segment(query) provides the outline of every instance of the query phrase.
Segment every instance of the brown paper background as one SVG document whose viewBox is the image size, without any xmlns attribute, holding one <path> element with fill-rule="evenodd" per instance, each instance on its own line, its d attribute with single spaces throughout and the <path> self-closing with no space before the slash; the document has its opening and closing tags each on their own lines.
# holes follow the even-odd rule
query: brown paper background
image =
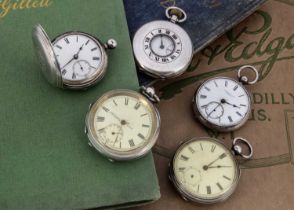
<svg viewBox="0 0 294 210">
<path fill-rule="evenodd" d="M 162 119 L 162 125 L 161 134 L 157 145 L 154 149 L 154 154 L 162 195 L 161 199 L 153 204 L 137 208 L 146 210 L 153 209 L 211 209 L 266 210 L 277 209 L 290 210 L 294 209 L 294 159 L 293 155 L 294 147 L 294 12 L 294 0 L 283 0 L 277 1 L 269 0 L 261 9 L 236 27 L 232 32 L 223 36 L 209 46 L 213 48 L 219 45 L 223 48 L 229 46 L 214 58 L 210 64 L 208 57 L 204 55 L 205 50 L 195 56 L 190 71 L 179 78 L 161 83 L 157 88 L 162 98 L 159 108 Z M 196 205 L 182 200 L 168 180 L 168 166 L 171 156 L 175 151 L 179 143 L 192 137 L 209 136 L 215 136 L 229 146 L 234 136 L 241 136 L 248 139 L 253 145 L 255 154 L 252 160 L 242 164 L 242 175 L 237 190 L 226 202 L 207 206 Z M 253 107 L 254 113 L 248 123 L 237 132 L 225 134 L 219 134 L 208 130 L 203 127 L 194 119 L 191 101 L 194 93 L 199 84 L 210 76 L 228 76 L 236 79 L 236 70 L 240 65 L 253 64 L 260 72 L 262 76 L 260 81 L 255 85 L 246 87 L 255 95 L 269 95 L 267 103 L 264 96 L 262 102 L 255 100 Z M 242 33 L 238 39 L 240 46 L 234 50 L 233 57 L 241 56 L 244 47 L 250 43 L 255 42 L 248 47 L 248 51 L 251 56 L 244 56 L 235 60 L 228 60 L 229 51 L 236 42 L 230 44 L 229 38 L 244 30 L 252 32 Z M 262 42 L 260 49 L 256 51 L 258 42 Z M 265 40 L 260 41 L 265 34 L 269 34 Z"/>
</svg>

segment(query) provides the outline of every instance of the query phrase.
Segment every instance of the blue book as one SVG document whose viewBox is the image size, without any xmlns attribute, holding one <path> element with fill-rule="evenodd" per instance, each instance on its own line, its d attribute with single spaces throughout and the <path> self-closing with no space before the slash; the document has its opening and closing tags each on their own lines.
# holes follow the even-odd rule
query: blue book
<svg viewBox="0 0 294 210">
<path fill-rule="evenodd" d="M 199 51 L 214 40 L 220 36 L 247 17 L 260 7 L 267 0 L 244 0 L 240 1 L 232 0 L 124 0 L 124 3 L 131 39 L 137 30 L 143 25 L 148 22 L 156 20 L 166 20 L 165 13 L 165 9 L 170 6 L 176 6 L 182 8 L 187 14 L 188 18 L 186 22 L 180 24 L 189 34 L 193 43 L 194 53 Z M 139 81 L 142 85 L 147 84 L 153 79 L 140 72 L 138 72 Z"/>
</svg>

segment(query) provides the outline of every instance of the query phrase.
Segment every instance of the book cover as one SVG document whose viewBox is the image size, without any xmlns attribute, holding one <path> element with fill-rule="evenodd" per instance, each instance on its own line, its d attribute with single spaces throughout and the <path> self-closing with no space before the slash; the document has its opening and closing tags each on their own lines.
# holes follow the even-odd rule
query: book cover
<svg viewBox="0 0 294 210">
<path fill-rule="evenodd" d="M 87 137 L 84 133 L 85 118 L 89 105 L 107 91 L 120 88 L 138 90 L 138 84 L 126 20 L 122 1 L 112 0 L 37 0 L 33 1 L 25 0 L 0 0 L 0 27 L 1 31 L 0 48 L 1 61 L 0 66 L 0 79 L 1 83 L 0 92 L 0 114 L 1 118 L 0 131 L 0 209 L 67 209 L 116 208 L 146 203 L 156 200 L 160 197 L 159 188 L 152 155 L 150 154 L 139 160 L 120 163 L 109 161 L 89 146 Z M 64 32 L 76 30 L 86 32 L 99 37 L 101 41 L 105 42 L 110 38 L 115 38 L 119 44 L 116 50 L 108 51 L 109 57 L 109 66 L 105 77 L 98 85 L 87 90 L 79 91 L 62 90 L 51 86 L 44 78 L 41 72 L 40 66 L 33 50 L 32 35 L 32 27 L 38 23 L 43 25 L 51 39 Z"/>
<path fill-rule="evenodd" d="M 247 210 L 275 210 L 279 209 L 292 210 L 294 205 L 293 195 L 294 175 L 294 89 L 293 78 L 294 52 L 293 11 L 294 2 L 290 0 L 267 1 L 257 12 L 243 22 L 195 55 L 194 61 L 188 73 L 176 79 L 157 84 L 157 89 L 161 94 L 160 111 L 163 125 L 158 143 L 154 150 L 157 170 L 162 191 L 162 199 L 158 202 L 140 209 L 171 209 L 175 210 L 182 209 L 189 210 L 196 209 L 225 210 L 232 209 Z M 232 138 L 240 136 L 246 138 L 252 143 L 254 150 L 254 158 L 246 162 L 241 162 L 242 172 L 240 181 L 236 191 L 226 202 L 208 206 L 195 205 L 182 199 L 174 189 L 168 179 L 168 164 L 180 142 L 196 137 L 202 137 L 209 136 L 218 138 L 229 147 L 232 143 Z M 246 88 L 252 93 L 253 105 L 250 119 L 245 126 L 234 132 L 223 134 L 206 129 L 194 118 L 192 108 L 192 97 L 197 88 L 201 83 L 209 78 L 217 76 L 226 76 L 235 79 L 239 67 L 246 64 L 253 65 L 257 68 L 261 76 L 258 83 Z"/>
<path fill-rule="evenodd" d="M 170 6 L 176 6 L 182 8 L 187 14 L 187 21 L 179 25 L 184 28 L 190 36 L 193 43 L 194 53 L 196 53 L 217 38 L 247 17 L 251 14 L 267 0 L 244 0 L 240 1 L 232 0 L 189 0 L 124 0 L 124 4 L 131 37 L 132 38 L 137 30 L 143 25 L 148 22 L 156 20 L 165 20 L 165 9 Z M 153 79 L 140 72 L 138 74 L 140 83 L 147 84 L 153 80 Z"/>
</svg>

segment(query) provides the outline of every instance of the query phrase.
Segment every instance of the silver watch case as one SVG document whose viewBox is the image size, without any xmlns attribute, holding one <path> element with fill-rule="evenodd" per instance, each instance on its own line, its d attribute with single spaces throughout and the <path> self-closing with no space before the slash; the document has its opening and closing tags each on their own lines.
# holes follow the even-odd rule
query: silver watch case
<svg viewBox="0 0 294 210">
<path fill-rule="evenodd" d="M 41 65 L 41 69 L 44 76 L 49 83 L 54 86 L 59 88 L 74 89 L 84 89 L 94 85 L 102 79 L 106 72 L 108 63 L 108 57 L 104 45 L 96 38 L 86 33 L 77 31 L 73 32 L 67 32 L 58 36 L 51 42 L 49 37 L 43 28 L 39 23 L 33 29 L 32 37 L 36 55 Z M 55 41 L 61 38 L 71 34 L 82 34 L 88 37 L 97 43 L 101 50 L 102 55 L 101 56 L 101 64 L 94 74 L 90 77 L 86 79 L 82 80 L 74 81 L 67 80 L 63 78 L 60 67 L 53 49 L 53 45 Z"/>
<path fill-rule="evenodd" d="M 185 30 L 176 24 L 169 21 L 159 20 L 157 21 L 153 21 L 146 24 L 139 28 L 135 35 L 133 39 L 133 48 L 134 54 L 140 70 L 153 77 L 163 79 L 172 78 L 178 76 L 182 74 L 186 71 L 190 64 L 193 56 L 193 45 L 191 40 L 189 36 Z M 158 28 L 162 28 L 167 29 L 173 32 L 178 35 L 181 40 L 182 44 L 182 50 L 180 56 L 175 60 L 168 63 L 158 63 L 150 59 L 144 51 L 144 40 L 146 36 L 149 32 Z"/>
<path fill-rule="evenodd" d="M 202 124 L 208 128 L 216 131 L 223 132 L 229 132 L 234 131 L 238 129 L 244 125 L 248 120 L 250 116 L 251 112 L 250 111 L 252 108 L 252 94 L 248 92 L 248 91 L 241 82 L 238 81 L 228 77 L 215 77 L 202 82 L 202 83 L 197 89 L 193 96 L 193 97 L 192 101 L 194 114 L 197 120 Z M 205 83 L 211 80 L 217 79 L 220 78 L 221 78 L 234 81 L 235 82 L 240 84 L 244 89 L 247 96 L 249 100 L 248 106 L 248 111 L 244 117 L 239 123 L 229 126 L 219 126 L 212 123 L 207 120 L 206 117 L 201 114 L 198 108 L 197 103 L 198 103 L 197 96 L 199 94 L 199 90 L 202 88 Z"/>
<path fill-rule="evenodd" d="M 94 103 L 90 105 L 85 121 L 85 132 L 89 140 L 89 144 L 95 148 L 98 152 L 107 158 L 112 161 L 126 161 L 138 159 L 146 155 L 152 148 L 155 144 L 157 140 L 159 135 L 161 122 L 159 113 L 157 109 L 146 97 L 139 93 L 135 91 L 123 89 L 119 89 L 117 90 L 113 90 L 108 92 L 103 95 Z M 101 103 L 110 98 L 117 95 L 121 95 L 122 94 L 128 96 L 132 96 L 138 98 L 142 103 L 146 104 L 153 113 L 153 119 L 155 123 L 154 128 L 154 133 L 150 138 L 148 143 L 144 147 L 135 149 L 131 151 L 124 152 L 116 151 L 110 149 L 106 147 L 97 140 L 98 136 L 95 134 L 93 122 L 97 108 L 101 105 Z"/>
<path fill-rule="evenodd" d="M 233 185 L 232 186 L 226 193 L 218 197 L 211 199 L 205 199 L 197 197 L 188 192 L 184 187 L 177 179 L 174 172 L 174 163 L 176 156 L 177 152 L 181 150 L 184 147 L 191 142 L 199 140 L 208 140 L 213 142 L 217 142 L 222 145 L 226 148 L 224 144 L 220 141 L 218 139 L 207 137 L 202 137 L 200 138 L 192 138 L 192 139 L 181 144 L 180 145 L 174 155 L 169 165 L 169 178 L 175 188 L 184 200 L 189 201 L 196 203 L 203 204 L 212 204 L 222 202 L 228 199 L 235 191 L 238 185 L 241 175 L 241 170 L 237 161 L 234 157 L 232 158 L 234 161 L 236 165 L 236 174 Z M 230 154 L 233 156 L 232 152 L 227 152 Z"/>
</svg>

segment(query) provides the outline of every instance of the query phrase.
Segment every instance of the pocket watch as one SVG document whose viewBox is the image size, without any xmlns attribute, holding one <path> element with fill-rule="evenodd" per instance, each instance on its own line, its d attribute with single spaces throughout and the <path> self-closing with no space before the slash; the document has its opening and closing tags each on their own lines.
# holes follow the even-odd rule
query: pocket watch
<svg viewBox="0 0 294 210">
<path fill-rule="evenodd" d="M 155 106 L 149 100 L 153 102 L 159 102 L 159 98 L 156 96 L 153 88 L 142 88 L 143 95 L 135 91 L 129 90 L 113 90 L 104 94 L 95 103 L 91 105 L 86 117 L 86 126 L 85 131 L 89 140 L 89 145 L 94 147 L 99 152 L 110 160 L 124 161 L 128 160 L 137 159 L 145 155 L 155 144 L 159 134 L 160 126 L 160 115 Z"/>
<path fill-rule="evenodd" d="M 84 89 L 94 85 L 103 78 L 107 70 L 108 58 L 106 53 L 106 49 L 113 49 L 118 45 L 114 39 L 109 39 L 106 44 L 104 44 L 92 35 L 82 32 L 77 31 L 64 33 L 58 36 L 51 42 L 47 34 L 41 25 L 39 24 L 33 28 L 33 41 L 36 54 L 41 64 L 41 69 L 44 76 L 51 85 L 61 88 L 74 89 Z"/>
<path fill-rule="evenodd" d="M 253 149 L 250 143 L 245 139 L 239 137 L 233 140 L 233 144 L 232 151 L 226 148 L 225 145 L 218 140 L 213 138 L 207 138 L 194 138 L 191 140 L 182 144 L 177 150 L 170 164 L 169 173 L 169 177 L 175 188 L 185 200 L 203 204 L 211 204 L 223 201 L 230 197 L 237 187 L 241 172 L 237 161 L 233 155 L 239 155 L 246 159 L 250 159 L 253 155 Z M 249 154 L 244 154 L 243 150 L 241 145 L 248 147 Z"/>
<path fill-rule="evenodd" d="M 239 81 L 226 77 L 215 77 L 208 80 L 202 83 L 194 95 L 193 100 L 193 107 L 196 118 L 204 125 L 209 128 L 215 130 L 222 132 L 227 132 L 235 130 L 239 128 L 244 125 L 247 121 L 251 113 L 251 108 L 252 104 L 251 95 L 246 89 L 243 85 L 250 85 L 254 84 L 258 81 L 259 75 L 257 70 L 252 66 L 246 65 L 241 67 L 238 71 L 238 75 Z M 255 75 L 255 79 L 253 81 L 249 81 L 248 77 L 241 75 L 243 70 L 245 69 L 253 71 Z"/>
<path fill-rule="evenodd" d="M 152 77 L 164 79 L 178 76 L 186 71 L 192 59 L 193 53 L 193 45 L 189 36 L 185 30 L 176 24 L 186 21 L 187 17 L 186 13 L 181 9 L 177 7 L 170 7 L 166 9 L 166 16 L 171 21 L 158 20 L 147 23 L 137 30 L 133 39 L 133 49 L 136 60 L 141 70 Z"/>
</svg>

